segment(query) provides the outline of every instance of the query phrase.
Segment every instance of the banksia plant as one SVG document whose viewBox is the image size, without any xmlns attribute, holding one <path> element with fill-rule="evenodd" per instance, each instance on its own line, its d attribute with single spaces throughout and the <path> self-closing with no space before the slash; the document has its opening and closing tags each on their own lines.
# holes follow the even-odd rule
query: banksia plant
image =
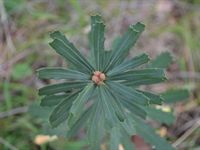
<svg viewBox="0 0 200 150">
<path fill-rule="evenodd" d="M 130 50 L 134 45 L 141 34 L 144 30 L 145 26 L 139 22 L 134 25 L 131 25 L 123 35 L 115 41 L 110 51 L 105 50 L 104 45 L 105 36 L 104 38 L 105 25 L 99 15 L 91 16 L 91 17 L 91 31 L 89 35 L 90 43 L 90 53 L 91 59 L 86 59 L 68 39 L 63 34 L 58 31 L 51 33 L 50 36 L 53 40 L 50 44 L 51 47 L 67 61 L 71 65 L 73 69 L 67 68 L 43 68 L 38 70 L 38 76 L 42 79 L 55 79 L 57 80 L 64 79 L 65 82 L 46 86 L 39 89 L 39 95 L 44 96 L 41 102 L 41 106 L 53 107 L 54 109 L 51 114 L 49 120 L 52 128 L 56 128 L 66 122 L 66 137 L 73 137 L 81 128 L 85 129 L 89 145 L 92 150 L 100 148 L 101 143 L 106 143 L 108 149 L 117 150 L 120 144 L 127 150 L 131 150 L 135 148 L 131 140 L 131 135 L 138 135 L 142 137 L 156 149 L 161 150 L 169 150 L 173 149 L 170 144 L 155 133 L 151 127 L 147 125 L 144 121 L 151 107 L 155 105 L 161 105 L 163 100 L 161 96 L 155 94 L 148 91 L 141 91 L 138 86 L 147 85 L 163 82 L 166 78 L 163 69 L 153 68 L 148 63 L 150 59 L 145 53 L 141 54 L 132 58 L 127 58 Z M 108 138 L 110 142 L 108 143 Z"/>
</svg>

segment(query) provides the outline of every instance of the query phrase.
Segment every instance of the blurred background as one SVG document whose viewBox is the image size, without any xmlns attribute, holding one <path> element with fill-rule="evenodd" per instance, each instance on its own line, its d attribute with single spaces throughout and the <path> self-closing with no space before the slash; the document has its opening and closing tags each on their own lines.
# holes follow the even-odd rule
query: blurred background
<svg viewBox="0 0 200 150">
<path fill-rule="evenodd" d="M 40 99 L 37 95 L 37 89 L 52 81 L 41 80 L 37 79 L 35 72 L 39 68 L 47 66 L 66 66 L 66 63 L 52 50 L 48 44 L 50 40 L 49 33 L 54 30 L 60 30 L 70 39 L 83 54 L 88 55 L 88 33 L 90 29 L 90 15 L 93 11 L 101 13 L 106 23 L 106 49 L 109 49 L 114 38 L 122 34 L 127 28 L 131 24 L 141 21 L 146 25 L 146 29 L 132 51 L 130 55 L 134 56 L 139 53 L 146 52 L 153 58 L 165 51 L 169 51 L 173 57 L 173 62 L 167 70 L 168 82 L 150 87 L 154 91 L 161 92 L 171 88 L 184 88 L 189 90 L 191 96 L 186 101 L 182 101 L 172 105 L 164 105 L 162 109 L 167 111 L 171 111 L 176 117 L 175 122 L 169 125 L 163 123 L 151 122 L 156 128 L 157 133 L 166 138 L 178 149 L 183 150 L 200 150 L 200 144 L 200 61 L 200 0 L 92 0 L 8 0 L 0 0 L 0 103 L 0 150 L 64 150 L 82 150 L 86 143 L 84 138 L 66 139 L 53 136 L 44 136 L 41 131 L 42 129 L 41 119 L 29 114 L 28 106 L 38 103 Z M 140 145 L 145 145 L 141 139 Z M 41 110 L 41 115 L 44 115 Z M 78 136 L 83 138 L 83 135 Z"/>
</svg>

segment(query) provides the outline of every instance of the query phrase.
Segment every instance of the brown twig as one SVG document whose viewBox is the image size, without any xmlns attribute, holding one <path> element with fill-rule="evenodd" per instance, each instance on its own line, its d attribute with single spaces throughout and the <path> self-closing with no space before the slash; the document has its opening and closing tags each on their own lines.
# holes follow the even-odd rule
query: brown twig
<svg viewBox="0 0 200 150">
<path fill-rule="evenodd" d="M 0 138 L 0 143 L 4 145 L 6 147 L 11 150 L 18 150 L 18 149 L 7 141 L 1 137 Z"/>
<path fill-rule="evenodd" d="M 189 129 L 179 138 L 173 143 L 173 145 L 175 148 L 179 145 L 191 135 L 196 129 L 200 127 L 200 119 L 198 119 L 196 123 Z"/>
<path fill-rule="evenodd" d="M 0 112 L 0 119 L 1 119 L 11 116 L 24 113 L 28 111 L 28 107 L 26 106 L 22 107 L 20 107 L 4 112 Z"/>
</svg>

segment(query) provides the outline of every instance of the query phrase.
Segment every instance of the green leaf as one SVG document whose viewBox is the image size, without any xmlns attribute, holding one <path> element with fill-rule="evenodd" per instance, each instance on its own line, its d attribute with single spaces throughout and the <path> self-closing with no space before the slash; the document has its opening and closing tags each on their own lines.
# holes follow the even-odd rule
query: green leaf
<svg viewBox="0 0 200 150">
<path fill-rule="evenodd" d="M 132 116 L 135 121 L 135 127 L 138 135 L 139 135 L 144 138 L 145 141 L 151 144 L 152 144 L 153 148 L 154 146 L 156 150 L 172 150 L 174 149 L 166 140 L 162 138 L 154 132 L 154 129 L 146 124 L 146 123 L 139 118 L 134 116 Z"/>
<path fill-rule="evenodd" d="M 74 45 L 67 40 L 67 38 L 58 31 L 56 31 L 50 34 L 50 37 L 54 39 L 53 42 L 49 43 L 52 48 L 59 54 L 65 58 L 76 67 L 76 68 L 85 73 L 90 74 L 94 71 L 94 69 L 89 63 L 75 47 Z"/>
<path fill-rule="evenodd" d="M 121 80 L 123 84 L 127 85 L 128 86 L 135 86 L 144 85 L 153 84 L 165 81 L 166 79 L 163 69 L 145 69 L 141 70 L 133 70 L 129 71 L 110 77 L 108 77 L 112 80 Z"/>
<path fill-rule="evenodd" d="M 118 127 L 114 127 L 111 129 L 110 136 L 110 143 L 109 148 L 110 146 L 109 150 L 118 150 L 119 149 L 119 145 L 121 141 L 121 137 L 122 139 L 121 135 L 122 136 L 120 132 L 120 129 Z"/>
<path fill-rule="evenodd" d="M 164 112 L 161 110 L 151 107 L 144 107 L 144 109 L 147 113 L 147 114 L 150 118 L 160 122 L 163 123 L 165 123 L 169 125 L 173 123 L 175 120 L 175 118 L 171 112 Z"/>
<path fill-rule="evenodd" d="M 172 65 L 173 59 L 170 53 L 168 52 L 164 52 L 162 53 L 153 60 L 152 60 L 148 66 L 150 68 L 168 68 L 171 63 Z"/>
<path fill-rule="evenodd" d="M 95 59 L 95 65 L 96 70 L 97 70 L 101 71 L 103 66 L 102 65 L 103 61 L 104 47 L 104 40 L 105 42 L 104 34 L 105 26 L 102 21 L 100 16 L 98 15 L 94 15 L 96 16 L 91 16 L 91 21 L 92 19 L 91 26 L 91 47 L 92 53 Z"/>
<path fill-rule="evenodd" d="M 152 79 L 156 78 L 157 79 L 164 79 L 162 80 L 166 79 L 164 72 L 164 70 L 162 69 L 143 69 L 139 70 L 132 70 L 120 73 L 116 74 L 118 75 L 109 76 L 109 79 L 114 80 L 123 80 L 134 81 L 138 79 L 148 79 L 146 78 Z"/>
<path fill-rule="evenodd" d="M 140 55 L 135 57 L 129 60 L 125 61 L 111 70 L 108 71 L 107 75 L 110 76 L 117 75 L 117 74 L 128 70 L 133 69 L 139 66 L 148 62 L 149 60 L 149 59 L 148 55 L 144 54 L 142 54 Z"/>
<path fill-rule="evenodd" d="M 74 101 L 70 110 L 70 114 L 71 114 L 69 121 L 70 126 L 72 122 L 78 118 L 79 118 L 84 108 L 85 104 L 93 95 L 95 91 L 95 87 L 96 88 L 93 83 L 89 83 L 78 95 L 78 96 L 75 101 Z"/>
<path fill-rule="evenodd" d="M 147 97 L 150 99 L 150 104 L 154 104 L 161 105 L 164 100 L 163 99 L 160 95 L 157 95 L 150 92 L 144 91 L 143 91 L 137 90 L 142 93 Z"/>
<path fill-rule="evenodd" d="M 87 85 L 88 82 L 79 82 L 75 81 L 77 82 L 68 82 L 60 83 L 49 85 L 39 89 L 39 95 L 52 95 L 58 93 L 64 92 L 68 92 L 72 90 L 73 89 L 80 89 Z"/>
<path fill-rule="evenodd" d="M 111 69 L 123 62 L 123 61 L 127 56 L 129 51 L 134 45 L 137 40 L 144 29 L 145 27 L 144 25 L 138 22 L 134 25 L 131 25 L 126 33 L 118 40 L 117 44 L 115 44 L 112 51 L 112 55 L 108 64 L 104 71 L 105 72 L 106 72 Z"/>
<path fill-rule="evenodd" d="M 65 98 L 70 94 L 63 94 L 61 95 L 50 95 L 46 96 L 43 98 L 42 99 L 40 105 L 41 106 L 47 106 L 52 107 L 50 106 L 55 106 L 61 102 L 64 98 Z"/>
<path fill-rule="evenodd" d="M 81 128 L 85 126 L 87 121 L 88 121 L 89 117 L 91 113 L 92 107 L 89 107 L 88 109 L 83 112 L 79 118 L 79 119 L 76 120 L 76 121 L 71 128 L 70 127 L 67 133 L 67 137 L 72 137 L 76 135 L 76 134 L 80 129 Z"/>
<path fill-rule="evenodd" d="M 161 95 L 163 98 L 165 103 L 174 103 L 185 100 L 189 98 L 189 94 L 188 90 L 184 89 L 175 89 L 173 90 L 169 90 L 163 93 L 161 93 Z"/>
<path fill-rule="evenodd" d="M 105 115 L 103 111 L 102 99 L 101 101 L 100 97 L 98 100 L 97 98 L 95 102 L 94 100 L 94 103 L 92 107 L 92 113 L 91 111 L 88 127 L 87 134 L 90 145 L 93 147 L 100 144 L 101 142 L 101 140 L 105 133 L 104 124 L 105 119 Z"/>
<path fill-rule="evenodd" d="M 121 117 L 121 111 L 120 113 L 118 108 L 117 110 L 114 106 L 115 105 L 116 107 L 115 101 L 114 101 L 112 96 L 111 94 L 107 92 L 106 88 L 104 86 L 106 85 L 102 85 L 102 86 L 97 87 L 98 93 L 99 94 L 98 99 L 100 101 L 102 101 L 103 109 L 103 113 L 104 111 L 106 121 L 108 124 L 108 126 L 112 128 L 113 127 L 117 125 L 123 117 Z"/>
<path fill-rule="evenodd" d="M 31 66 L 27 63 L 16 63 L 18 64 L 14 65 L 11 71 L 11 76 L 16 80 L 20 80 L 27 77 L 32 75 L 33 74 L 32 71 Z"/>
<path fill-rule="evenodd" d="M 38 70 L 38 74 L 39 78 L 44 79 L 67 79 L 82 80 L 89 80 L 90 76 L 78 71 L 69 69 L 57 68 L 43 68 Z"/>
<path fill-rule="evenodd" d="M 132 103 L 143 105 L 148 105 L 149 100 L 148 97 L 145 96 L 141 93 L 132 88 L 126 86 L 120 83 L 115 82 L 111 81 L 107 81 L 106 83 L 106 85 L 107 83 L 110 88 L 111 89 L 117 94 L 118 94 L 122 95 L 125 99 L 131 103 Z"/>
<path fill-rule="evenodd" d="M 144 119 L 146 118 L 146 113 L 143 109 L 143 108 L 139 106 L 141 105 L 138 105 L 131 101 L 126 100 L 128 99 L 123 99 L 122 97 L 122 101 L 121 101 L 125 108 L 127 108 L 131 113 L 135 114 L 140 117 Z"/>
<path fill-rule="evenodd" d="M 52 127 L 56 127 L 67 119 L 69 115 L 69 111 L 72 104 L 75 99 L 76 99 L 78 92 L 74 92 L 76 93 L 72 94 L 66 98 L 60 103 L 57 105 L 51 114 L 49 120 L 51 124 Z"/>
</svg>

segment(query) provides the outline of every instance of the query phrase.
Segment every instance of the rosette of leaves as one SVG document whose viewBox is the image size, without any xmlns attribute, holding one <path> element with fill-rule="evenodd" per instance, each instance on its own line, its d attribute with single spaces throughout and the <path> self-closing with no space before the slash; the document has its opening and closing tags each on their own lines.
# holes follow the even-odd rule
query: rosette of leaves
<svg viewBox="0 0 200 150">
<path fill-rule="evenodd" d="M 131 135 L 138 135 L 142 137 L 156 149 L 161 150 L 169 150 L 174 149 L 166 141 L 155 134 L 152 128 L 145 124 L 144 120 L 148 114 L 147 113 L 146 109 L 155 104 L 157 105 L 161 105 L 163 100 L 160 96 L 150 92 L 140 90 L 138 86 L 153 84 L 163 82 L 166 78 L 163 69 L 150 67 L 154 65 L 146 65 L 150 59 L 145 53 L 141 54 L 132 58 L 127 58 L 130 50 L 132 48 L 143 31 L 145 27 L 142 23 L 138 23 L 131 25 L 125 33 L 115 41 L 110 51 L 105 50 L 104 45 L 105 38 L 104 36 L 105 26 L 100 15 L 91 16 L 91 31 L 89 35 L 90 43 L 90 60 L 86 59 L 78 50 L 63 34 L 58 31 L 51 33 L 50 36 L 53 40 L 50 44 L 51 47 L 67 61 L 71 65 L 73 69 L 67 68 L 43 68 L 38 70 L 38 76 L 42 79 L 48 79 L 65 80 L 65 82 L 55 84 L 46 86 L 39 89 L 39 95 L 44 96 L 41 102 L 41 106 L 53 107 L 54 109 L 50 114 L 49 121 L 53 129 L 63 124 L 66 132 L 66 137 L 73 137 L 81 128 L 85 128 L 91 150 L 98 149 L 102 142 L 107 143 L 110 150 L 117 150 L 119 145 L 122 144 L 125 149 L 130 150 L 134 149 L 134 145 L 131 141 Z M 110 145 L 106 142 L 109 137 L 110 139 Z"/>
</svg>

